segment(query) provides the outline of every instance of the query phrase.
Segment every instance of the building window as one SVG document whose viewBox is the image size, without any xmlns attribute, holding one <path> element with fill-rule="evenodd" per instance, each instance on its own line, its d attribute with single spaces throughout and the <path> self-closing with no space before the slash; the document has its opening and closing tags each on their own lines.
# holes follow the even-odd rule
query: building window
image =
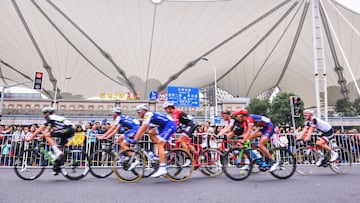
<svg viewBox="0 0 360 203">
<path fill-rule="evenodd" d="M 79 105 L 79 110 L 84 110 L 84 105 Z"/>
<path fill-rule="evenodd" d="M 20 104 L 19 104 L 15 107 L 18 109 L 22 109 L 24 107 Z"/>
<path fill-rule="evenodd" d="M 71 105 L 69 106 L 70 110 L 74 110 L 75 109 L 75 105 Z"/>
<path fill-rule="evenodd" d="M 103 110 L 104 109 L 103 105 L 99 105 L 98 108 L 98 110 Z"/>
<path fill-rule="evenodd" d="M 60 108 L 61 110 L 65 110 L 66 109 L 66 105 L 61 105 Z"/>
<path fill-rule="evenodd" d="M 15 107 L 13 106 L 15 105 L 12 104 L 8 105 L 9 110 L 10 109 L 13 109 Z"/>
<path fill-rule="evenodd" d="M 40 109 L 40 105 L 39 104 L 35 104 L 34 107 L 34 109 Z"/>
<path fill-rule="evenodd" d="M 26 104 L 25 107 L 25 109 L 30 109 L 31 107 L 31 105 L 30 104 Z"/>
<path fill-rule="evenodd" d="M 94 110 L 94 105 L 89 105 L 88 108 L 90 110 Z"/>
</svg>

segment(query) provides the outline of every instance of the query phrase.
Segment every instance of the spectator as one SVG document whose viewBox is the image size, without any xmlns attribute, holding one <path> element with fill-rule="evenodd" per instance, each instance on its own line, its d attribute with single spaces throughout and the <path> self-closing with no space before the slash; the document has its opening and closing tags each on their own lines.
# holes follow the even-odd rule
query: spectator
<svg viewBox="0 0 360 203">
<path fill-rule="evenodd" d="M 91 126 L 91 130 L 90 128 L 86 133 L 87 139 L 87 144 L 88 154 L 89 156 L 94 152 L 97 150 L 97 144 L 96 146 L 97 141 L 96 136 L 99 134 L 97 129 L 98 127 L 96 123 Z"/>
<path fill-rule="evenodd" d="M 288 140 L 288 148 L 291 152 L 292 153 L 294 154 L 295 150 L 295 142 L 296 136 L 295 138 L 294 130 L 291 128 L 287 134 L 286 132 L 286 137 Z"/>
<path fill-rule="evenodd" d="M 11 144 L 9 144 L 9 140 L 5 140 L 4 144 L 1 147 L 1 164 L 5 166 L 12 165 L 9 162 L 10 158 Z"/>
</svg>

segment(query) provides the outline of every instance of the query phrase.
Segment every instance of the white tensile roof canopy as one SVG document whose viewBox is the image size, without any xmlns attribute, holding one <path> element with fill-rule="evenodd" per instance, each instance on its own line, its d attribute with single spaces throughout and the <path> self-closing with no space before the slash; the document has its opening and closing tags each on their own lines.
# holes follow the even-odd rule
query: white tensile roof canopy
<svg viewBox="0 0 360 203">
<path fill-rule="evenodd" d="M 277 87 L 282 91 L 293 92 L 301 97 L 307 106 L 316 106 L 314 74 L 312 8 L 311 1 L 301 0 L 271 0 L 176 1 L 164 0 L 159 4 L 155 4 L 148 0 L 78 0 L 74 1 L 52 0 L 34 0 L 30 1 L 4 0 L 0 2 L 0 85 L 10 85 L 15 83 L 29 82 L 33 80 L 35 71 L 44 71 L 43 93 L 52 99 L 56 83 L 63 98 L 85 98 L 98 96 L 102 93 L 137 92 L 146 100 L 151 90 L 166 90 L 166 86 L 206 87 L 214 82 L 214 66 L 217 72 L 217 86 L 233 95 L 252 98 L 271 88 Z M 360 79 L 360 35 L 360 15 L 333 1 L 321 0 L 322 4 L 334 33 L 330 30 L 333 46 L 329 45 L 325 29 L 323 34 L 327 75 L 329 105 L 334 105 L 337 100 L 343 98 L 339 79 L 349 91 L 348 97 L 352 100 L 360 96 L 353 81 Z M 333 69 L 337 66 L 343 67 L 340 72 Z M 208 61 L 200 60 L 205 54 Z M 32 83 L 25 84 L 32 89 Z M 341 50 L 337 43 L 336 39 L 340 42 Z"/>
</svg>

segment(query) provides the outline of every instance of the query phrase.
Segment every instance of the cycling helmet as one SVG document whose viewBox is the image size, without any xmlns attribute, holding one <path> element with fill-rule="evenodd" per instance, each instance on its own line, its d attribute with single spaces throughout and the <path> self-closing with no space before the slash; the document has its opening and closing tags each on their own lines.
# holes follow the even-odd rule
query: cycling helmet
<svg viewBox="0 0 360 203">
<path fill-rule="evenodd" d="M 174 103 L 171 101 L 167 101 L 169 102 L 165 102 L 163 105 L 163 107 L 164 109 L 168 107 L 175 107 Z"/>
<path fill-rule="evenodd" d="M 56 110 L 52 107 L 44 107 L 42 110 L 43 113 L 49 113 L 53 114 L 55 111 Z"/>
<path fill-rule="evenodd" d="M 313 115 L 314 112 L 311 110 L 309 109 L 307 109 L 303 111 L 303 114 L 304 116 L 309 115 Z"/>
<path fill-rule="evenodd" d="M 248 114 L 248 110 L 246 109 L 238 109 L 236 110 L 235 110 L 233 114 L 234 116 L 243 115 L 247 115 Z"/>
<path fill-rule="evenodd" d="M 122 112 L 122 111 L 121 107 L 116 107 L 114 108 L 113 108 L 111 112 L 112 114 L 115 113 L 121 114 Z"/>
<path fill-rule="evenodd" d="M 136 109 L 138 112 L 142 110 L 144 110 L 148 111 L 148 109 L 147 105 L 143 104 L 138 104 L 140 105 L 137 105 Z"/>
</svg>

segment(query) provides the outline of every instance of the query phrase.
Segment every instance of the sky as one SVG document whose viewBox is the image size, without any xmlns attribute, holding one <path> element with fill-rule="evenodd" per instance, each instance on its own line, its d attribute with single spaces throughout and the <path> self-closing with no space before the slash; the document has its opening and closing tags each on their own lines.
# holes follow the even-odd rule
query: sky
<svg viewBox="0 0 360 203">
<path fill-rule="evenodd" d="M 349 8 L 355 11 L 360 14 L 360 0 L 336 0 L 336 1 Z"/>
</svg>

